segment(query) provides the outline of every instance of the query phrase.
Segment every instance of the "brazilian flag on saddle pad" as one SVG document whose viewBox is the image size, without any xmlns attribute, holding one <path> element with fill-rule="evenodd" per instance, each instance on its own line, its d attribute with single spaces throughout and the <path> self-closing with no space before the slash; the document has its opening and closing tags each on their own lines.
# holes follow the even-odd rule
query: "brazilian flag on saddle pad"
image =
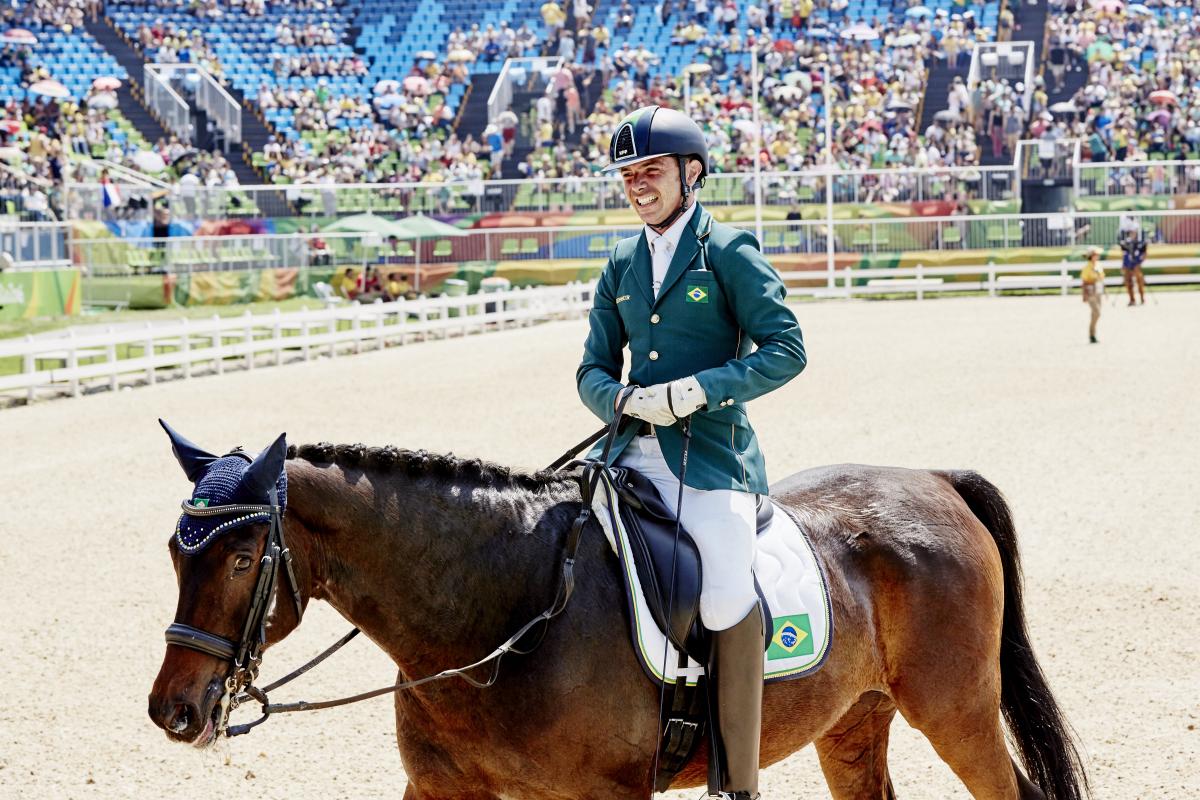
<svg viewBox="0 0 1200 800">
<path fill-rule="evenodd" d="M 808 614 L 800 614 L 774 618 L 774 632 L 766 654 L 768 660 L 794 657 L 813 654 L 813 638 Z"/>
</svg>

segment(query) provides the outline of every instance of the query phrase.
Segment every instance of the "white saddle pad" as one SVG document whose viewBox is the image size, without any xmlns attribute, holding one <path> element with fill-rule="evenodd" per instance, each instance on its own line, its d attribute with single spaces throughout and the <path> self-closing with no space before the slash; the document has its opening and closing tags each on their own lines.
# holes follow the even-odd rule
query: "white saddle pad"
<svg viewBox="0 0 1200 800">
<path fill-rule="evenodd" d="M 823 572 L 807 537 L 779 505 L 775 503 L 775 512 L 768 530 L 758 537 L 754 572 L 773 618 L 771 643 L 764 654 L 764 677 L 767 682 L 789 680 L 810 674 L 820 668 L 828 652 L 832 635 L 831 606 Z M 704 673 L 704 667 L 689 658 L 685 669 L 679 670 L 679 653 L 667 639 L 651 615 L 638 578 L 632 552 L 617 510 L 618 497 L 605 478 L 593 496 L 593 511 L 626 574 L 624 582 L 633 616 L 631 630 L 635 652 L 647 673 L 655 682 L 672 684 L 681 677 L 689 684 L 695 684 Z"/>
</svg>

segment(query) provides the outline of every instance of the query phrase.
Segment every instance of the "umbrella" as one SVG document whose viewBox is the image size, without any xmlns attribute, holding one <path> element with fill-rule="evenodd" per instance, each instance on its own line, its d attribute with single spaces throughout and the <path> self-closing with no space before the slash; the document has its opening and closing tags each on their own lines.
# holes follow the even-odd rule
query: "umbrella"
<svg viewBox="0 0 1200 800">
<path fill-rule="evenodd" d="M 712 72 L 712 66 L 707 63 L 694 63 L 684 67 L 684 72 L 691 75 L 698 74 L 706 74 Z"/>
<path fill-rule="evenodd" d="M 922 35 L 915 33 L 907 33 L 897 37 L 892 41 L 892 45 L 898 47 L 909 47 L 919 44 L 922 40 Z"/>
<path fill-rule="evenodd" d="M 199 154 L 199 150 L 195 148 L 187 148 L 178 156 L 172 161 L 172 165 L 178 165 L 187 160 L 193 158 Z"/>
<path fill-rule="evenodd" d="M 110 76 L 96 78 L 92 84 L 93 88 L 102 91 L 116 91 L 122 84 L 118 78 Z"/>
<path fill-rule="evenodd" d="M 424 50 L 416 53 L 414 58 L 420 60 L 432 60 L 436 59 L 436 54 L 432 51 L 428 50 Z"/>
<path fill-rule="evenodd" d="M 1166 90 L 1157 90 L 1149 94 L 1149 100 L 1153 103 L 1159 105 L 1166 105 L 1177 104 L 1177 99 L 1173 92 Z"/>
<path fill-rule="evenodd" d="M 807 34 L 810 38 L 821 39 L 827 39 L 833 36 L 832 32 L 827 28 L 819 27 L 809 29 Z"/>
<path fill-rule="evenodd" d="M 413 238 L 398 227 L 397 223 L 392 220 L 370 213 L 364 213 L 341 218 L 323 229 L 328 232 L 341 232 L 374 233 L 387 237 L 394 236 L 398 238 Z"/>
<path fill-rule="evenodd" d="M 392 93 L 376 99 L 375 104 L 378 108 L 389 109 L 404 104 L 408 102 L 407 98 L 400 94 Z"/>
<path fill-rule="evenodd" d="M 34 93 L 54 98 L 65 98 L 70 97 L 70 91 L 61 83 L 55 80 L 45 79 L 47 80 L 40 80 L 30 85 L 29 90 Z"/>
<path fill-rule="evenodd" d="M 947 109 L 938 112 L 934 114 L 935 121 L 941 122 L 952 123 L 960 121 L 961 117 L 957 112 Z"/>
<path fill-rule="evenodd" d="M 733 128 L 748 136 L 752 136 L 758 133 L 758 128 L 752 120 L 748 119 L 739 119 L 732 122 Z"/>
<path fill-rule="evenodd" d="M 1102 40 L 1094 42 L 1088 46 L 1086 53 L 1086 58 L 1089 63 L 1099 60 L 1104 61 L 1110 61 L 1113 57 L 1115 51 L 1111 43 Z"/>
<path fill-rule="evenodd" d="M 16 44 L 33 45 L 39 43 L 37 38 L 30 30 L 19 28 L 13 28 L 0 35 L 0 43 L 9 44 Z"/>
<path fill-rule="evenodd" d="M 1134 16 L 1150 16 L 1154 13 L 1146 5 L 1140 4 L 1133 4 L 1127 7 L 1127 13 Z"/>
<path fill-rule="evenodd" d="M 793 86 L 799 85 L 807 82 L 811 84 L 811 77 L 809 73 L 801 70 L 787 72 L 783 77 L 783 82 L 788 85 Z"/>
<path fill-rule="evenodd" d="M 142 150 L 133 155 L 132 160 L 135 166 L 144 173 L 155 174 L 163 171 L 166 167 L 165 162 L 159 153 L 154 151 Z"/>
<path fill-rule="evenodd" d="M 15 147 L 0 147 L 0 161 L 5 161 L 11 163 L 23 160 L 25 156 L 24 152 Z"/>
<path fill-rule="evenodd" d="M 1049 105 L 1049 111 L 1053 113 L 1064 114 L 1069 114 L 1076 113 L 1080 110 L 1070 101 L 1063 101 Z"/>
<path fill-rule="evenodd" d="M 1091 0 L 1089 4 L 1091 7 L 1103 13 L 1111 13 L 1115 14 L 1120 12 L 1124 7 L 1124 3 L 1119 0 Z"/>
<path fill-rule="evenodd" d="M 395 227 L 401 231 L 399 238 L 445 238 L 470 236 L 469 232 L 422 214 L 418 214 L 400 220 L 394 223 Z"/>
<path fill-rule="evenodd" d="M 118 100 L 116 95 L 111 92 L 100 92 L 88 97 L 86 105 L 90 108 L 113 109 L 118 106 Z"/>
<path fill-rule="evenodd" d="M 415 94 L 428 94 L 430 88 L 428 80 L 421 76 L 413 75 L 405 78 L 402 85 L 405 91 Z"/>
<path fill-rule="evenodd" d="M 887 110 L 896 111 L 913 111 L 913 106 L 909 103 L 902 100 L 894 100 L 887 105 Z"/>
<path fill-rule="evenodd" d="M 451 50 L 447 56 L 447 60 L 454 62 L 467 62 L 474 61 L 476 57 L 475 53 L 470 50 L 460 48 L 458 49 Z"/>
<path fill-rule="evenodd" d="M 775 86 L 771 91 L 771 94 L 778 99 L 791 100 L 796 100 L 805 96 L 805 91 L 798 87 L 786 85 Z"/>
<path fill-rule="evenodd" d="M 0 129 L 10 134 L 14 135 L 22 130 L 23 124 L 21 121 L 13 119 L 6 119 L 1 121 L 0 122 Z"/>
<path fill-rule="evenodd" d="M 865 24 L 860 23 L 845 28 L 840 35 L 842 39 L 852 39 L 858 41 L 869 41 L 878 39 L 879 35 L 876 30 Z"/>
<path fill-rule="evenodd" d="M 911 19 L 919 19 L 931 17 L 933 16 L 933 11 L 924 6 L 915 6 L 907 9 L 905 13 L 905 16 Z"/>
<path fill-rule="evenodd" d="M 373 89 L 373 93 L 377 95 L 385 95 L 393 93 L 399 90 L 400 84 L 398 81 L 390 79 L 377 81 Z"/>
<path fill-rule="evenodd" d="M 1148 114 L 1145 118 L 1146 120 L 1160 125 L 1164 127 L 1168 126 L 1171 121 L 1171 113 L 1164 109 L 1160 109 Z"/>
</svg>

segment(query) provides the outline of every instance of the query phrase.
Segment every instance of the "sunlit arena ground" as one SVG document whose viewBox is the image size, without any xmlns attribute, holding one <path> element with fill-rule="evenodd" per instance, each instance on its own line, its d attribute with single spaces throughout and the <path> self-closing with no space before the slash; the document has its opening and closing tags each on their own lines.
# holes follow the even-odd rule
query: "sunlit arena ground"
<svg viewBox="0 0 1200 800">
<path fill-rule="evenodd" d="M 0 411 L 0 653 L 0 797 L 43 798 L 135 797 L 399 798 L 406 780 L 395 747 L 392 709 L 387 699 L 324 712 L 277 717 L 252 733 L 203 752 L 169 742 L 146 716 L 146 698 L 163 654 L 162 630 L 173 617 L 176 592 L 166 544 L 188 486 L 155 419 L 162 415 L 196 442 L 216 451 L 239 443 L 257 451 L 283 430 L 292 442 L 343 441 L 425 448 L 537 468 L 598 426 L 577 400 L 573 381 L 586 323 L 573 321 L 361 355 L 34 404 Z M 1096 797 L 1118 799 L 1200 797 L 1200 658 L 1195 611 L 1200 605 L 1200 457 L 1200 293 L 1162 293 L 1144 308 L 1106 300 L 1097 346 L 1086 342 L 1087 307 L 1076 296 L 798 304 L 812 364 L 793 384 L 749 406 L 774 480 L 811 465 L 848 461 L 920 467 L 973 467 L 1007 493 L 1021 536 L 1031 634 L 1049 681 L 1081 739 Z M 967 794 L 920 735 L 897 718 L 890 751 L 892 778 L 902 798 L 958 798 Z M 285 695 L 318 700 L 387 684 L 395 669 L 369 642 L 360 639 Z M 348 627 L 328 606 L 314 604 L 299 631 L 267 655 L 264 677 L 276 677 L 321 649 Z M 764 798 L 827 797 L 816 759 L 810 747 L 764 772 Z M 694 799 L 699 789 L 669 795 Z"/>
</svg>

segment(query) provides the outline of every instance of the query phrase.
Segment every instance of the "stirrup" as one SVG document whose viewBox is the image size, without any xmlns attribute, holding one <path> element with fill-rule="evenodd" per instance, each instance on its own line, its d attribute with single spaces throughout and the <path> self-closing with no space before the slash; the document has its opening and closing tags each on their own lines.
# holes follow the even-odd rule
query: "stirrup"
<svg viewBox="0 0 1200 800">
<path fill-rule="evenodd" d="M 716 794 L 708 794 L 704 795 L 705 800 L 761 800 L 761 794 L 756 794 L 752 796 L 747 792 L 719 792 Z"/>
</svg>

